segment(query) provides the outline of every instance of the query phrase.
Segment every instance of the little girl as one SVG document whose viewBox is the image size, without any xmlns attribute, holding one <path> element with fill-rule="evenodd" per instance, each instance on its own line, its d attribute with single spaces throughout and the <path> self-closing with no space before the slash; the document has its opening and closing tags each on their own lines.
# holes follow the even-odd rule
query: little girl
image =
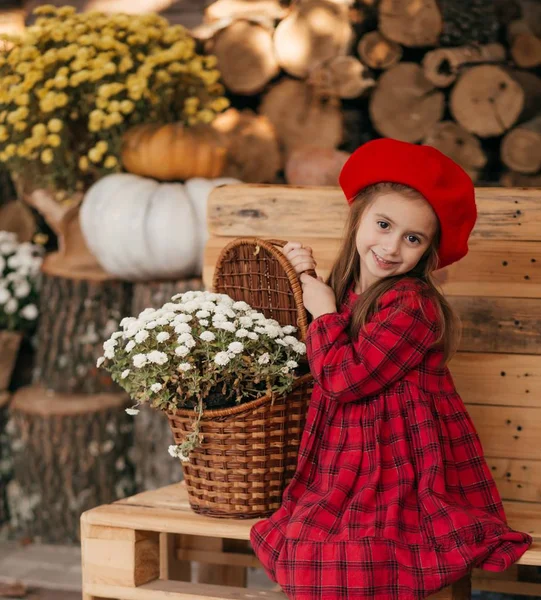
<svg viewBox="0 0 541 600">
<path fill-rule="evenodd" d="M 294 477 L 284 493 L 282 506 L 269 518 L 258 522 L 251 530 L 251 544 L 270 577 L 279 584 L 291 600 L 423 599 L 463 577 L 474 567 L 501 572 L 517 561 L 532 543 L 529 535 L 509 529 L 499 495 L 483 455 L 480 441 L 446 365 L 457 346 L 458 322 L 450 306 L 433 284 L 432 271 L 464 258 L 477 214 L 473 184 L 465 172 L 449 158 L 433 148 L 380 138 L 357 149 L 345 164 L 338 180 L 351 207 L 343 244 L 327 283 L 303 272 L 316 267 L 310 250 L 290 241 L 283 250 L 301 277 L 305 308 L 314 316 L 306 337 L 307 355 L 315 383 Z"/>
</svg>

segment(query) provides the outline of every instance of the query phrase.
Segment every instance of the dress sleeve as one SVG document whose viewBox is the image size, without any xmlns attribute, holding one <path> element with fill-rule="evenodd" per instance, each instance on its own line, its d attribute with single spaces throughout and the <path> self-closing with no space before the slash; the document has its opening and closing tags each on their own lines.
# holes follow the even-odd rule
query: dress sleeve
<svg viewBox="0 0 541 600">
<path fill-rule="evenodd" d="M 438 314 L 433 301 L 416 290 L 408 289 L 402 291 L 390 290 L 381 297 L 379 310 L 361 331 L 355 341 L 351 341 L 347 333 L 350 315 L 335 313 L 321 315 L 310 324 L 306 338 L 307 354 L 312 375 L 325 394 L 335 401 L 343 403 L 352 402 L 378 393 L 403 377 L 420 363 L 437 338 L 439 330 Z"/>
</svg>

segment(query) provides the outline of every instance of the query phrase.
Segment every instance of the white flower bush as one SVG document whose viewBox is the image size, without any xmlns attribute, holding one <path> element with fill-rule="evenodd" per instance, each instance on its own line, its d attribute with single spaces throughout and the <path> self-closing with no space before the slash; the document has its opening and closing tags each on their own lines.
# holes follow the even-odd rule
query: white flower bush
<svg viewBox="0 0 541 600">
<path fill-rule="evenodd" d="M 19 243 L 16 234 L 6 231 L 0 231 L 0 330 L 20 331 L 24 332 L 34 328 L 38 315 L 37 298 L 43 250 L 41 246 L 29 242 Z"/>
<path fill-rule="evenodd" d="M 144 402 L 160 410 L 173 411 L 179 408 L 194 408 L 194 431 L 181 446 L 170 446 L 170 454 L 186 460 L 200 439 L 198 423 L 204 409 L 230 406 L 251 401 L 267 393 L 278 394 L 288 393 L 297 377 L 298 360 L 306 351 L 305 345 L 292 335 L 297 329 L 291 326 L 281 327 L 277 321 L 267 318 L 244 302 L 236 302 L 227 295 L 200 291 L 191 291 L 175 296 L 160 309 L 146 309 L 136 317 L 124 318 L 120 323 L 122 330 L 114 333 L 103 345 L 104 355 L 98 359 L 97 366 L 106 368 L 117 383 L 126 390 L 136 404 L 126 411 L 134 416 L 138 411 L 137 406 Z"/>
</svg>

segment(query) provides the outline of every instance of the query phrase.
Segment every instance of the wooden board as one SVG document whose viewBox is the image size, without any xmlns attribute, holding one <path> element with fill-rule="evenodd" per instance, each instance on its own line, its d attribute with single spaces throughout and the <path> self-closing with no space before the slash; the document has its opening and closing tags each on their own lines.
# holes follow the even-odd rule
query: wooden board
<svg viewBox="0 0 541 600">
<path fill-rule="evenodd" d="M 541 437 L 541 409 L 533 408 L 511 407 L 472 405 L 467 405 L 467 409 L 474 423 L 482 443 L 483 449 L 486 457 L 540 460 L 541 459 L 539 441 Z"/>
<path fill-rule="evenodd" d="M 338 238 L 342 236 L 348 208 L 342 192 L 339 188 L 329 187 L 288 186 L 257 184 L 240 184 L 215 188 L 210 194 L 208 202 L 208 227 L 211 235 L 231 237 L 248 236 L 278 237 L 284 239 L 299 239 L 313 237 Z M 526 241 L 541 241 L 541 205 L 538 189 L 478 188 L 476 194 L 479 217 L 472 236 L 491 239 Z"/>
<path fill-rule="evenodd" d="M 487 353 L 491 352 L 510 353 L 541 354 L 541 302 L 537 299 L 515 298 L 480 297 L 450 296 L 449 301 L 462 320 L 463 330 L 460 347 L 462 351 Z"/>
<path fill-rule="evenodd" d="M 503 458 L 492 458 L 488 457 L 487 461 L 497 486 L 502 499 L 507 501 L 511 500 L 527 502 L 537 502 L 541 509 L 541 460 L 526 460 Z"/>
<path fill-rule="evenodd" d="M 464 259 L 436 273 L 436 277 L 446 295 L 452 295 L 541 298 L 541 242 L 522 242 L 499 240 L 473 239 L 470 244 L 470 252 Z M 303 237 L 294 240 L 311 247 L 318 266 L 318 274 L 327 279 L 340 247 L 340 238 Z M 207 243 L 205 251 L 203 277 L 206 288 L 211 289 L 215 265 L 223 248 L 236 238 L 232 237 L 211 236 Z"/>
<path fill-rule="evenodd" d="M 482 404 L 541 408 L 541 356 L 537 355 L 505 354 L 493 354 L 458 352 L 451 361 L 450 368 L 457 389 L 464 401 L 470 404 Z"/>
</svg>

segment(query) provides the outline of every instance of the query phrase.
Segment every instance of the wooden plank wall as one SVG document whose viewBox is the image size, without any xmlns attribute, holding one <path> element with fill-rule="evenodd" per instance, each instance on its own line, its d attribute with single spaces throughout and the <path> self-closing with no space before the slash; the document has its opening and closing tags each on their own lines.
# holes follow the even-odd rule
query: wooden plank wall
<svg viewBox="0 0 541 600">
<path fill-rule="evenodd" d="M 452 361 L 451 369 L 457 388 L 465 402 L 480 435 L 488 462 L 504 499 L 541 503 L 541 190 L 481 188 L 476 191 L 479 217 L 471 239 L 470 252 L 466 258 L 439 273 L 438 278 L 445 293 L 462 318 L 463 333 L 460 351 Z M 326 277 L 336 255 L 348 208 L 338 188 L 304 187 L 245 184 L 214 189 L 209 199 L 208 220 L 210 235 L 206 248 L 203 279 L 210 290 L 215 263 L 222 248 L 235 237 L 252 236 L 300 241 L 313 247 L 320 275 Z"/>
</svg>

